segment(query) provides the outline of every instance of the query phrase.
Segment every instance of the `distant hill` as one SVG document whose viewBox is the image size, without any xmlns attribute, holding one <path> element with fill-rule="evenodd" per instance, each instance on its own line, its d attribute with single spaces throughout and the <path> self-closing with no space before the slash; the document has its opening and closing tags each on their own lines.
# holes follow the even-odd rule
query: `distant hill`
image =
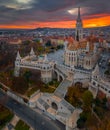
<svg viewBox="0 0 110 130">
<path fill-rule="evenodd" d="M 74 30 L 76 28 L 55 28 L 43 27 L 45 28 L 41 28 L 29 29 L 0 29 L 0 32 L 13 32 L 26 31 L 45 31 L 58 30 L 72 30 L 73 29 Z M 83 28 L 86 29 L 91 29 L 89 30 L 94 29 L 110 29 L 110 25 L 108 26 L 97 27 L 87 28 Z"/>
</svg>

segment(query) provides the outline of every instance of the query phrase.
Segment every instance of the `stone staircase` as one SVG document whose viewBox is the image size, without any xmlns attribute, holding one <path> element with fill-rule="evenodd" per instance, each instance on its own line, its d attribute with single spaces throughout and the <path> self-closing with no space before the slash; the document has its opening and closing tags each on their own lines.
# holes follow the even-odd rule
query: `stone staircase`
<svg viewBox="0 0 110 130">
<path fill-rule="evenodd" d="M 63 80 L 55 91 L 54 94 L 59 97 L 62 98 L 64 98 L 67 92 L 68 87 L 71 86 L 72 82 L 67 79 Z"/>
</svg>

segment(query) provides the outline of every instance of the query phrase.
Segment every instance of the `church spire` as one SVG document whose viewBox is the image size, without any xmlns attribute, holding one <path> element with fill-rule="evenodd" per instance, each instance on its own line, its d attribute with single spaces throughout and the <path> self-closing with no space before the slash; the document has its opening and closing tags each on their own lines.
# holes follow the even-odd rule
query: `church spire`
<svg viewBox="0 0 110 130">
<path fill-rule="evenodd" d="M 78 7 L 78 14 L 76 22 L 76 27 L 75 36 L 75 40 L 80 41 L 82 38 L 83 40 L 83 26 L 81 18 L 80 9 L 80 7 Z"/>
<path fill-rule="evenodd" d="M 35 56 L 35 51 L 34 53 L 33 47 L 31 47 L 30 56 Z"/>
<path fill-rule="evenodd" d="M 21 60 L 21 57 L 19 52 L 18 50 L 16 60 Z"/>
<path fill-rule="evenodd" d="M 78 14 L 77 21 L 81 21 L 80 9 L 80 7 L 78 7 Z"/>
<path fill-rule="evenodd" d="M 44 62 L 48 62 L 48 58 L 46 53 L 44 57 Z"/>
</svg>

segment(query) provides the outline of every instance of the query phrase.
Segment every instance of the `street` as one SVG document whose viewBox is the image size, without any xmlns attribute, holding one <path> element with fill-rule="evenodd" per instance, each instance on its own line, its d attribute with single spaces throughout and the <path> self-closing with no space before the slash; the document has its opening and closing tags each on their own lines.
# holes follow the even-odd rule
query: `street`
<svg viewBox="0 0 110 130">
<path fill-rule="evenodd" d="M 64 126 L 60 125 L 62 124 L 56 123 L 58 121 L 52 121 L 47 119 L 49 118 L 46 118 L 43 114 L 33 111 L 32 109 L 25 105 L 21 104 L 14 100 L 10 97 L 9 97 L 0 90 L 0 103 L 8 108 L 14 113 L 18 116 L 24 121 L 32 127 L 35 129 L 33 130 L 64 130 Z"/>
</svg>

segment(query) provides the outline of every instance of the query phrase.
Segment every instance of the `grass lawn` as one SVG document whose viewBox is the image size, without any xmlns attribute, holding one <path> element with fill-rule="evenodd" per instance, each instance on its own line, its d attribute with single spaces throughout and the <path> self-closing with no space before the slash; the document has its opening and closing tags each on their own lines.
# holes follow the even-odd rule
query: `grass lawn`
<svg viewBox="0 0 110 130">
<path fill-rule="evenodd" d="M 40 88 L 40 91 L 43 92 L 53 93 L 55 90 L 55 88 L 53 87 L 44 85 L 44 86 Z M 35 87 L 32 87 L 31 89 L 26 92 L 26 96 L 29 97 L 36 92 L 39 88 Z"/>
<path fill-rule="evenodd" d="M 17 124 L 15 128 L 15 130 L 29 130 L 30 127 L 25 123 L 21 120 L 17 123 Z"/>
<path fill-rule="evenodd" d="M 55 90 L 55 88 L 48 86 L 45 85 L 45 86 L 41 88 L 41 92 L 53 93 Z"/>
<path fill-rule="evenodd" d="M 29 97 L 36 92 L 39 88 L 37 87 L 33 87 L 31 88 L 26 92 L 26 96 Z"/>
<path fill-rule="evenodd" d="M 39 83 L 40 83 L 39 81 L 37 85 L 37 82 L 36 84 L 32 84 L 31 86 L 32 87 L 28 89 L 25 95 L 28 97 L 29 97 L 33 94 L 38 90 L 40 89 L 41 92 L 44 92 L 53 93 L 60 83 L 61 82 L 58 82 L 54 80 L 53 81 L 49 82 L 51 83 L 45 84 L 41 82 L 40 86 Z"/>
<path fill-rule="evenodd" d="M 56 89 L 60 83 L 61 82 L 59 82 L 55 80 L 52 81 L 47 84 L 44 84 L 42 88 L 40 89 L 42 93 L 43 92 L 53 93 Z"/>
<path fill-rule="evenodd" d="M 0 106 L 0 130 L 7 124 L 5 123 L 7 123 L 13 118 L 13 114 L 14 113 L 10 112 L 11 111 L 1 105 Z"/>
</svg>

